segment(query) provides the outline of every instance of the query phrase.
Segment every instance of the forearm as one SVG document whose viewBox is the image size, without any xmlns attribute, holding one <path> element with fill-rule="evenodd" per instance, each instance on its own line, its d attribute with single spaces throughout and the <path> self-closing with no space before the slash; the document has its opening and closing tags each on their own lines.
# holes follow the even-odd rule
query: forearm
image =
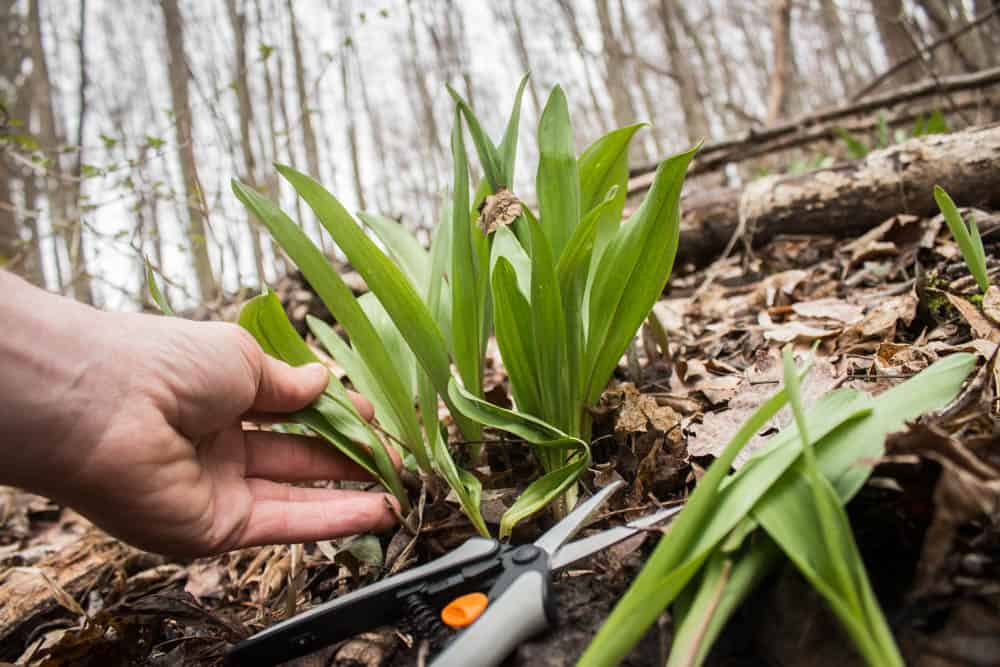
<svg viewBox="0 0 1000 667">
<path fill-rule="evenodd" d="M 30 487 L 40 492 L 38 470 L 50 470 L 53 477 L 67 472 L 65 446 L 75 431 L 93 427 L 93 416 L 88 414 L 90 376 L 106 351 L 102 341 L 107 315 L 98 310 L 42 290 L 5 271 L 0 270 L 0 321 L 2 328 L 0 341 L 0 483 Z"/>
</svg>

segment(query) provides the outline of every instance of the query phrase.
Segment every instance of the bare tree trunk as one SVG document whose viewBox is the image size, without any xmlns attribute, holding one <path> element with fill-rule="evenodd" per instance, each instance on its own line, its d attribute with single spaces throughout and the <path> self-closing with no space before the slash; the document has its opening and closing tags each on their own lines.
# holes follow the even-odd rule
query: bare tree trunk
<svg viewBox="0 0 1000 667">
<path fill-rule="evenodd" d="M 642 101 L 648 115 L 648 119 L 651 124 L 651 134 L 654 148 L 658 155 L 663 153 L 665 144 L 663 138 L 662 129 L 656 120 L 657 112 L 657 106 L 654 102 L 642 68 L 639 61 L 639 55 L 633 30 L 626 6 L 625 0 L 618 0 L 618 7 L 619 18 L 626 46 L 632 57 L 629 64 L 634 82 L 640 93 Z M 650 157 L 647 151 L 647 158 Z"/>
<path fill-rule="evenodd" d="M 209 255 L 205 216 L 207 211 L 204 201 L 204 196 L 198 175 L 193 143 L 192 116 L 189 95 L 189 80 L 190 76 L 185 54 L 184 35 L 184 25 L 177 0 L 161 0 L 168 51 L 168 75 L 170 84 L 180 165 L 185 187 L 188 221 L 188 237 L 200 297 L 203 302 L 213 302 L 219 295 L 219 289 L 213 273 Z"/>
<path fill-rule="evenodd" d="M 517 0 L 510 0 L 509 12 L 510 16 L 510 25 L 509 30 L 515 46 L 522 70 L 526 73 L 532 72 L 532 66 L 517 5 Z M 542 108 L 535 81 L 537 77 L 533 75 L 528 82 L 528 91 L 537 116 L 540 116 Z"/>
<path fill-rule="evenodd" d="M 42 39 L 42 32 L 40 0 L 32 0 L 29 5 L 29 20 L 30 48 L 32 63 L 32 77 L 33 103 L 38 113 L 43 152 L 48 162 L 43 183 L 48 203 L 54 264 L 56 273 L 56 287 L 61 292 L 66 286 L 61 257 L 61 251 L 65 245 L 65 235 L 63 231 L 68 228 L 69 217 L 65 192 L 63 186 L 65 178 L 62 166 L 61 151 L 64 142 L 57 123 L 54 106 L 54 96 Z"/>
<path fill-rule="evenodd" d="M 8 167 L 8 159 L 0 159 L 0 266 L 18 272 L 16 264 L 20 264 L 20 257 L 23 251 L 16 212 L 17 208 L 14 204 L 10 185 L 13 178 L 12 170 Z M 1 154 L 0 157 L 7 158 Z"/>
<path fill-rule="evenodd" d="M 683 113 L 688 142 L 693 143 L 710 136 L 708 120 L 703 101 L 700 95 L 694 72 L 681 48 L 676 24 L 677 22 L 675 0 L 661 0 L 658 12 L 664 34 L 669 66 L 678 88 L 679 102 Z"/>
<path fill-rule="evenodd" d="M 593 83 L 595 78 L 590 69 L 590 60 L 582 34 L 576 18 L 576 12 L 570 0 L 556 0 L 561 10 L 583 67 L 586 86 L 591 100 L 591 111 L 596 123 L 596 127 L 601 133 L 606 132 L 610 129 L 603 111 L 604 106 L 598 97 Z"/>
<path fill-rule="evenodd" d="M 844 38 L 843 28 L 835 0 L 820 0 L 820 17 L 830 50 L 828 57 L 834 64 L 838 74 L 844 94 L 848 94 L 859 86 L 860 82 L 854 61 L 854 57 Z"/>
<path fill-rule="evenodd" d="M 408 35 L 410 51 L 409 68 L 418 93 L 422 112 L 422 120 L 427 142 L 436 161 L 441 149 L 441 141 L 434 110 L 433 100 L 428 87 L 424 71 L 420 65 L 421 55 L 412 0 L 407 0 L 408 26 Z"/>
<path fill-rule="evenodd" d="M 342 95 L 342 101 L 347 117 L 347 125 L 346 129 L 349 148 L 351 152 L 352 172 L 358 205 L 360 210 L 367 210 L 360 168 L 360 161 L 358 137 L 354 105 L 350 94 L 349 65 L 350 54 L 353 48 L 353 38 L 351 34 L 351 0 L 344 0 L 340 6 L 340 27 L 343 32 L 342 46 L 339 53 Z"/>
<path fill-rule="evenodd" d="M 623 127 L 635 122 L 635 113 L 627 86 L 625 57 L 613 27 L 609 5 L 609 0 L 595 0 L 596 7 L 600 26 L 605 57 L 605 83 L 611 97 L 613 117 L 616 127 Z"/>
<path fill-rule="evenodd" d="M 253 188 L 257 188 L 256 164 L 252 142 L 253 108 L 250 102 L 249 79 L 247 68 L 246 37 L 246 27 L 247 21 L 245 4 L 242 9 L 237 7 L 237 0 L 226 0 L 227 11 L 235 39 L 235 54 L 236 70 L 234 79 L 237 94 L 240 132 L 240 141 L 244 171 L 243 179 Z M 263 286 L 266 281 L 263 253 L 259 225 L 252 215 L 248 215 L 247 222 L 248 232 L 251 240 L 258 287 Z"/>
<path fill-rule="evenodd" d="M 76 147 L 76 158 L 73 174 L 73 214 L 67 234 L 67 244 L 69 249 L 70 273 L 70 284 L 73 296 L 79 301 L 90 304 L 95 302 L 86 257 L 86 238 L 84 234 L 83 209 L 83 164 L 86 121 L 89 109 L 86 93 L 88 81 L 86 54 L 86 0 L 80 0 L 79 9 L 79 31 L 77 43 L 79 66 L 78 112 Z"/>
<path fill-rule="evenodd" d="M 957 16 L 953 16 L 948 5 L 941 0 L 917 0 L 919 4 L 939 35 L 946 34 L 955 28 L 961 27 L 967 24 L 961 4 L 957 7 Z M 948 42 L 948 47 L 953 54 L 958 65 L 957 71 L 971 72 L 980 69 L 979 58 L 969 46 L 972 42 L 961 39 L 953 39 Z"/>
<path fill-rule="evenodd" d="M 977 29 L 983 56 L 990 66 L 1000 64 L 1000 14 L 995 14 L 991 19 Z M 978 17 L 1000 6 L 1000 0 L 973 0 L 974 14 Z"/>
<path fill-rule="evenodd" d="M 380 111 L 372 105 L 368 91 L 364 70 L 360 65 L 356 49 L 352 48 L 350 52 L 358 83 L 365 115 L 368 120 L 378 162 L 381 166 L 379 172 L 380 183 L 376 191 L 377 202 L 382 213 L 388 213 L 393 202 L 392 179 L 384 174 L 389 165 L 389 157 L 386 149 L 385 140 Z"/>
<path fill-rule="evenodd" d="M 707 14 L 708 27 L 707 31 L 712 42 L 713 56 L 721 72 L 725 99 L 725 113 L 721 113 L 722 118 L 731 117 L 731 122 L 725 124 L 727 132 L 741 128 L 746 125 L 748 114 L 744 107 L 743 88 L 735 79 L 731 65 L 731 57 L 722 43 L 721 35 L 725 29 L 713 7 L 709 1 L 705 6 Z"/>
<path fill-rule="evenodd" d="M 883 48 L 889 61 L 890 67 L 911 57 L 914 52 L 914 47 L 904 25 L 905 15 L 902 0 L 872 0 L 872 8 L 878 32 L 880 36 Z M 918 81 L 921 77 L 921 71 L 919 62 L 915 62 L 911 65 L 903 68 L 893 76 L 895 84 L 904 84 Z"/>
<path fill-rule="evenodd" d="M 309 97 L 306 84 L 304 62 L 295 13 L 292 0 L 287 0 L 286 4 L 290 30 L 290 38 L 292 47 L 295 83 L 301 114 L 300 118 L 307 166 L 311 176 L 316 179 L 322 179 L 318 151 L 318 143 L 312 121 L 312 114 L 309 104 Z M 327 249 L 326 236 L 317 220 L 315 226 L 324 253 Z M 291 133 L 291 127 L 288 123 L 289 119 L 286 114 L 286 131 Z M 302 212 L 301 205 L 299 205 L 300 224 L 304 224 L 301 216 Z"/>
<path fill-rule="evenodd" d="M 791 8 L 788 0 L 771 0 L 770 13 L 771 32 L 774 51 L 770 80 L 768 102 L 768 122 L 771 124 L 788 115 L 788 102 L 789 96 L 788 85 L 792 74 L 791 59 L 791 41 L 790 26 Z"/>
</svg>

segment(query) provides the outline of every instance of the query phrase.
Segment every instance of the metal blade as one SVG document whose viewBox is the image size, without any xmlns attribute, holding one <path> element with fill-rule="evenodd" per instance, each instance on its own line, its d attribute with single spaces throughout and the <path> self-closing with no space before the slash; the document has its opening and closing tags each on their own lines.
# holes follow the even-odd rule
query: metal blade
<svg viewBox="0 0 1000 667">
<path fill-rule="evenodd" d="M 619 480 L 604 487 L 588 500 L 580 504 L 570 513 L 535 541 L 535 545 L 548 553 L 550 558 L 585 525 L 592 514 L 602 505 L 620 488 L 624 485 L 624 481 Z"/>
<path fill-rule="evenodd" d="M 683 505 L 666 508 L 628 523 L 570 543 L 563 546 L 550 560 L 550 566 L 552 570 L 558 570 L 626 539 L 645 529 L 672 517 L 682 509 Z"/>
</svg>

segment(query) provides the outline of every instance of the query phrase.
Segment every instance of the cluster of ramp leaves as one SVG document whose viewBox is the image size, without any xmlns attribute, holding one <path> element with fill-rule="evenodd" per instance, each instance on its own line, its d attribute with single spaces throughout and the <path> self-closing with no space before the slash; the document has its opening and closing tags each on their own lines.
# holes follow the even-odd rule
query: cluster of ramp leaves
<svg viewBox="0 0 1000 667">
<path fill-rule="evenodd" d="M 318 248 L 276 204 L 244 184 L 233 181 L 234 192 L 293 260 L 347 334 L 347 343 L 322 322 L 309 319 L 309 329 L 373 404 L 379 422 L 424 474 L 439 474 L 451 486 L 477 531 L 488 534 L 478 506 L 482 488 L 476 477 L 456 465 L 437 416 L 438 399 L 444 402 L 468 443 L 480 443 L 482 424 L 511 433 L 531 444 L 543 469 L 501 518 L 500 535 L 506 537 L 516 523 L 563 496 L 572 498 L 576 480 L 589 464 L 590 420 L 585 408 L 597 402 L 616 365 L 669 278 L 679 238 L 679 196 L 694 149 L 664 160 L 644 201 L 627 222 L 621 223 L 627 187 L 629 143 L 640 125 L 621 128 L 601 137 L 577 157 L 567 101 L 558 85 L 551 93 L 538 126 L 539 163 L 536 174 L 537 213 L 512 193 L 524 78 L 517 91 L 511 114 L 498 144 L 488 137 L 471 107 L 454 90 L 454 125 L 451 138 L 453 177 L 450 201 L 444 206 L 428 250 L 396 222 L 372 213 L 351 214 L 313 178 L 284 165 L 276 168 L 306 203 L 367 284 L 371 293 L 356 299 Z M 483 400 L 483 369 L 487 340 L 494 334 L 510 380 L 515 410 L 501 410 Z M 466 131 L 472 140 L 483 175 L 475 191 L 470 186 Z M 493 225 L 482 218 L 500 197 L 515 213 Z M 468 454 L 475 461 L 479 444 L 471 444 Z"/>
</svg>

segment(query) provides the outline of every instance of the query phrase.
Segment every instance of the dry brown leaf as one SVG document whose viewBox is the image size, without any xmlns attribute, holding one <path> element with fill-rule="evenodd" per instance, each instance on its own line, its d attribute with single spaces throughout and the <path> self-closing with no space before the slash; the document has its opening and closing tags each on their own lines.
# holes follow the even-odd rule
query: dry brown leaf
<svg viewBox="0 0 1000 667">
<path fill-rule="evenodd" d="M 763 334 L 765 339 L 783 343 L 791 342 L 796 340 L 805 341 L 812 341 L 830 337 L 839 333 L 841 329 L 828 329 L 810 325 L 797 320 L 793 320 L 782 324 L 772 324 L 764 330 Z"/>
<path fill-rule="evenodd" d="M 730 400 L 728 409 L 706 413 L 701 424 L 692 425 L 693 434 L 688 443 L 689 456 L 718 456 L 732 437 L 755 410 L 781 387 L 780 383 L 771 381 L 776 373 L 780 378 L 781 370 L 780 364 L 776 362 L 777 351 L 760 354 L 748 373 L 750 380 L 744 379 L 735 397 Z M 810 373 L 803 380 L 801 391 L 804 405 L 810 406 L 820 397 L 837 386 L 840 380 L 836 367 L 826 359 L 815 358 Z M 770 436 L 758 434 L 747 444 L 734 461 L 734 468 L 739 468 L 763 445 Z M 786 408 L 767 423 L 760 433 L 768 433 L 776 428 L 782 428 L 792 421 L 791 412 Z"/>
<path fill-rule="evenodd" d="M 515 195 L 505 188 L 501 188 L 496 193 L 486 197 L 482 209 L 479 224 L 484 233 L 488 235 L 496 231 L 497 227 L 509 225 L 521 215 L 523 211 L 522 204 Z"/>
<path fill-rule="evenodd" d="M 863 307 L 837 298 L 827 298 L 816 300 L 796 303 L 792 305 L 793 312 L 803 317 L 834 320 L 846 324 L 853 324 L 863 319 Z"/>
<path fill-rule="evenodd" d="M 654 397 L 650 395 L 640 393 L 632 383 L 626 383 L 621 386 L 622 401 L 615 427 L 615 431 L 623 433 L 646 432 L 648 423 L 652 425 L 654 429 L 664 432 L 674 431 L 676 426 L 680 423 L 681 417 L 672 407 L 658 405 Z"/>
<path fill-rule="evenodd" d="M 222 581 L 225 571 L 218 560 L 206 560 L 208 561 L 197 562 L 188 567 L 188 575 L 184 590 L 196 598 L 209 597 L 221 597 L 223 593 Z"/>
<path fill-rule="evenodd" d="M 912 292 L 876 302 L 865 316 L 863 320 L 852 327 L 852 331 L 857 333 L 863 338 L 873 338 L 890 339 L 894 336 L 897 324 L 900 320 L 907 325 L 911 323 L 916 315 L 918 300 L 916 295 Z"/>
<path fill-rule="evenodd" d="M 950 293 L 946 293 L 948 300 L 959 312 L 970 326 L 975 336 L 995 342 L 1000 342 L 1000 329 L 984 316 L 975 305 L 963 298 Z"/>
</svg>

